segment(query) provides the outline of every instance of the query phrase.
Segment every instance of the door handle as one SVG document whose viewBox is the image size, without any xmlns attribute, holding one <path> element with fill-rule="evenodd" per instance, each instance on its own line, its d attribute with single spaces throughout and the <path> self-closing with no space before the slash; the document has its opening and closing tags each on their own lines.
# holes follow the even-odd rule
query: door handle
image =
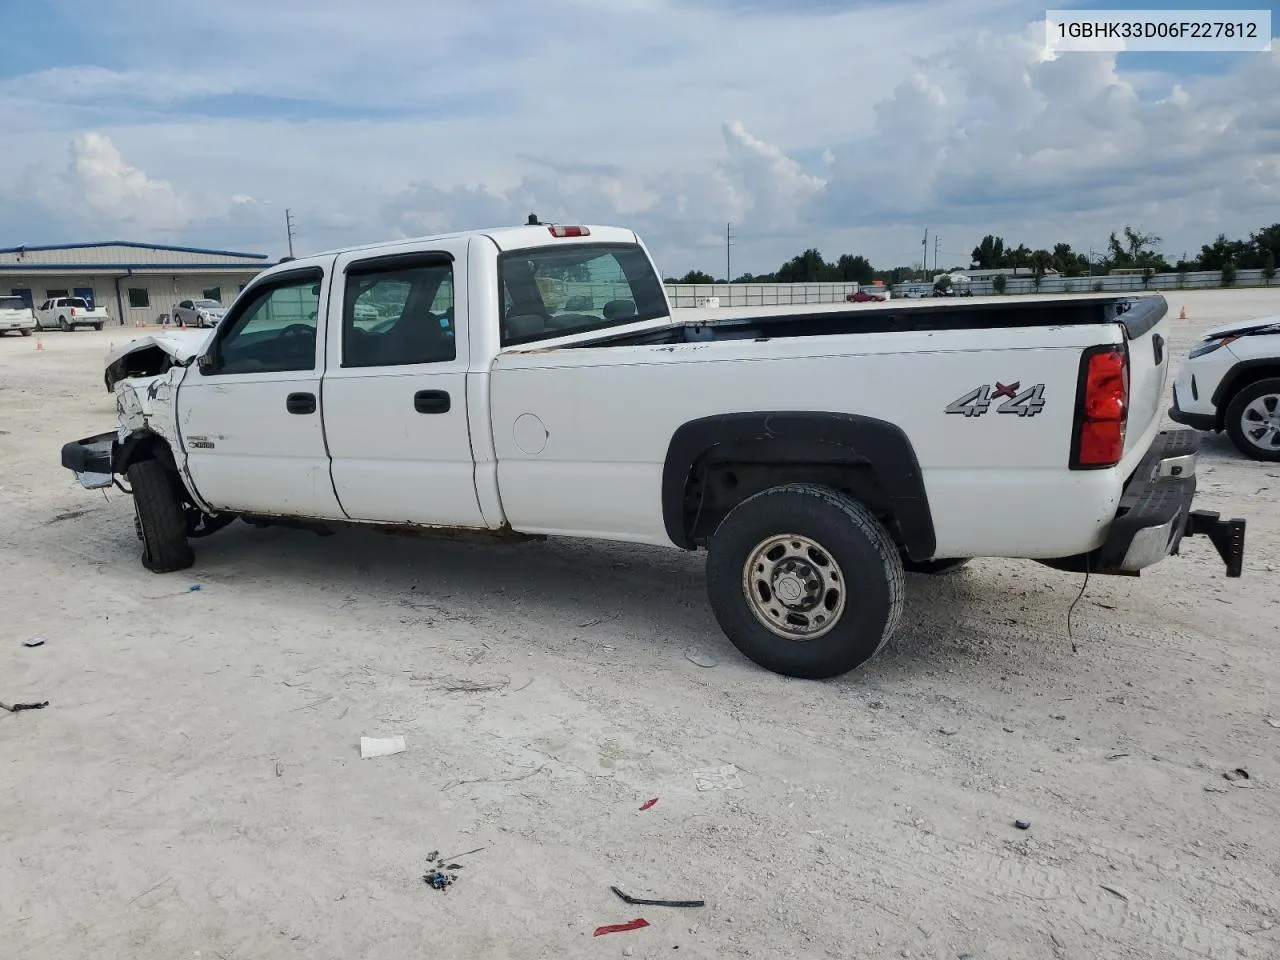
<svg viewBox="0 0 1280 960">
<path fill-rule="evenodd" d="M 314 394 L 308 393 L 292 393 L 287 396 L 286 407 L 290 414 L 311 414 L 316 412 L 316 398 Z"/>
<path fill-rule="evenodd" d="M 1153 335 L 1153 346 L 1155 363 L 1158 367 L 1163 363 L 1164 355 L 1164 338 L 1159 334 Z"/>
<path fill-rule="evenodd" d="M 434 414 L 447 413 L 451 408 L 451 400 L 450 395 L 447 391 L 439 390 L 419 390 L 414 395 L 414 407 L 417 412 L 425 414 Z"/>
</svg>

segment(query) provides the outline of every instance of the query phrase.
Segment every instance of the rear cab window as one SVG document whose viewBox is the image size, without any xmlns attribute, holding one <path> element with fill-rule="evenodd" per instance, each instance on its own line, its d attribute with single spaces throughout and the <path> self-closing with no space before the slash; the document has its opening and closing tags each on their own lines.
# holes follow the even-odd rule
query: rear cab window
<svg viewBox="0 0 1280 960">
<path fill-rule="evenodd" d="M 501 345 L 505 347 L 662 318 L 669 315 L 662 282 L 642 247 L 636 244 L 598 243 L 576 243 L 502 252 L 498 258 L 498 279 L 502 304 Z"/>
</svg>

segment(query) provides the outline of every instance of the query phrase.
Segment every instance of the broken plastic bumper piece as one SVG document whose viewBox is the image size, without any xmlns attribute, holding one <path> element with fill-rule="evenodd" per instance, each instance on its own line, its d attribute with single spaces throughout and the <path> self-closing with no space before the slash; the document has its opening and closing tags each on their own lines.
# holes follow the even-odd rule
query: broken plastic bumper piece
<svg viewBox="0 0 1280 960">
<path fill-rule="evenodd" d="M 114 449 L 117 437 L 114 431 L 64 444 L 61 451 L 61 462 L 63 467 L 72 471 L 81 485 L 87 489 L 97 489 L 111 486 L 114 481 L 113 470 Z"/>
</svg>

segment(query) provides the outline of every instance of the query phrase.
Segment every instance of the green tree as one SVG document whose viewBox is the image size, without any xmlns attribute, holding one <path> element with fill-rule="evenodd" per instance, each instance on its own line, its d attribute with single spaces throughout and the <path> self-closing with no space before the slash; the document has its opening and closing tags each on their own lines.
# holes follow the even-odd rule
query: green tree
<svg viewBox="0 0 1280 960">
<path fill-rule="evenodd" d="M 1221 282 L 1221 286 L 1226 287 L 1234 286 L 1237 276 L 1237 268 L 1235 262 L 1228 260 L 1221 268 L 1222 273 Z"/>
<path fill-rule="evenodd" d="M 1005 253 L 1005 244 L 1002 238 L 987 234 L 973 250 L 971 256 L 973 266 L 978 269 L 994 269 L 1004 265 Z"/>
<path fill-rule="evenodd" d="M 1262 269 L 1262 273 L 1268 287 L 1274 278 L 1276 273 L 1276 255 L 1273 250 L 1267 249 L 1266 251 Z"/>
<path fill-rule="evenodd" d="M 1199 270 L 1223 270 L 1228 263 L 1238 267 L 1241 262 L 1245 259 L 1249 251 L 1247 244 L 1241 241 L 1228 240 L 1225 235 L 1220 233 L 1211 244 L 1202 246 L 1198 261 Z"/>
<path fill-rule="evenodd" d="M 992 281 L 994 293 L 1003 295 L 1007 288 L 1007 277 L 1003 274 L 997 274 Z"/>
<path fill-rule="evenodd" d="M 1111 232 L 1108 243 L 1109 261 L 1110 268 L 1144 268 L 1149 267 L 1156 272 L 1166 272 L 1170 266 L 1157 251 L 1162 239 L 1154 234 L 1145 234 L 1126 225 L 1123 229 L 1123 242 L 1118 238 L 1115 232 Z"/>
<path fill-rule="evenodd" d="M 935 282 L 933 286 L 933 291 L 935 295 L 946 295 L 951 288 L 952 284 L 952 278 L 946 274 L 942 274 Z"/>
<path fill-rule="evenodd" d="M 777 282 L 787 283 L 828 281 L 835 279 L 835 268 L 824 260 L 817 248 L 810 248 L 780 267 L 776 274 Z"/>
<path fill-rule="evenodd" d="M 844 254 L 840 256 L 835 265 L 835 271 L 838 280 L 845 282 L 857 282 L 861 284 L 870 284 L 875 277 L 876 272 L 869 261 L 864 256 Z"/>
<path fill-rule="evenodd" d="M 714 283 L 715 279 L 711 275 L 699 270 L 692 270 L 675 282 L 683 284 L 707 284 Z"/>
<path fill-rule="evenodd" d="M 1023 244 L 1019 243 L 1018 247 L 1006 253 L 1004 260 L 999 266 L 1004 267 L 1011 267 L 1016 271 L 1024 267 L 1030 267 L 1032 251 Z"/>
<path fill-rule="evenodd" d="M 1253 248 L 1251 260 L 1255 258 L 1257 262 L 1251 265 L 1265 268 L 1268 254 L 1274 259 L 1280 258 L 1280 222 L 1250 234 L 1250 244 Z"/>
<path fill-rule="evenodd" d="M 1089 270 L 1089 263 L 1087 255 L 1073 251 L 1070 245 L 1066 243 L 1056 243 L 1053 249 L 1052 258 L 1052 267 L 1066 277 L 1074 277 L 1086 274 Z"/>
</svg>

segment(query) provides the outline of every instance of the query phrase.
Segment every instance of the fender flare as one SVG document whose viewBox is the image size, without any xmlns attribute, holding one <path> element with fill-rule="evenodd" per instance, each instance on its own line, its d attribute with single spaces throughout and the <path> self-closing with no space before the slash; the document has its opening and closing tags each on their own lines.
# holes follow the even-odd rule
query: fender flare
<svg viewBox="0 0 1280 960">
<path fill-rule="evenodd" d="M 1240 383 L 1255 379 L 1249 374 L 1253 371 L 1261 369 L 1274 371 L 1280 376 L 1280 358 L 1264 357 L 1237 361 L 1220 380 L 1211 397 L 1211 402 L 1215 410 L 1215 416 L 1220 430 L 1225 420 L 1225 408 L 1230 399 L 1240 388 Z"/>
<path fill-rule="evenodd" d="M 910 440 L 899 426 L 884 420 L 853 414 L 813 411 L 766 411 L 709 416 L 684 423 L 671 437 L 663 469 L 661 503 L 665 529 L 673 544 L 685 549 L 696 549 L 685 523 L 685 494 L 693 469 L 700 460 L 719 449 L 729 454 L 734 447 L 751 449 L 750 459 L 762 461 L 863 465 L 871 467 L 889 496 L 905 550 L 912 560 L 928 560 L 936 549 L 936 538 L 921 468 Z"/>
</svg>

